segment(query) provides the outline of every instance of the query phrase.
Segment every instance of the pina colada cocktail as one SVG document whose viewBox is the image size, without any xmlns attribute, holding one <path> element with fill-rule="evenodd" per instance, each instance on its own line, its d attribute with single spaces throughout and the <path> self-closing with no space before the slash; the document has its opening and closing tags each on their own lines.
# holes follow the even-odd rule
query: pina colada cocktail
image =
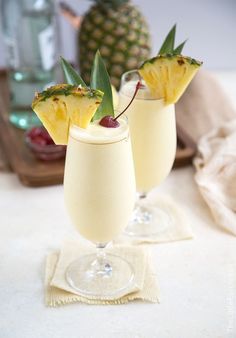
<svg viewBox="0 0 236 338">
<path fill-rule="evenodd" d="M 123 109 L 130 100 L 136 88 L 136 84 L 141 81 L 141 86 L 131 106 L 127 109 L 126 113 L 129 119 L 131 138 L 135 169 L 137 190 L 140 197 L 138 201 L 131 220 L 125 232 L 131 236 L 151 238 L 159 234 L 169 230 L 172 220 L 170 216 L 158 207 L 154 207 L 142 202 L 148 191 L 158 185 L 168 176 L 174 161 L 176 149 L 176 131 L 174 103 L 178 100 L 185 90 L 187 86 L 200 67 L 201 63 L 191 58 L 173 54 L 159 55 L 158 56 L 146 61 L 139 69 L 125 73 L 122 77 L 120 93 L 119 109 Z"/>
<path fill-rule="evenodd" d="M 146 193 L 151 189 L 160 184 L 166 178 L 170 171 L 175 157 L 176 147 L 176 132 L 175 113 L 174 104 L 166 105 L 163 99 L 154 99 L 146 85 L 143 84 L 139 90 L 132 104 L 126 112 L 129 122 L 134 161 L 137 190 L 142 193 Z M 126 83 L 121 87 L 120 96 L 120 105 L 119 109 L 126 107 L 135 90 L 137 81 L 131 81 Z"/>
<path fill-rule="evenodd" d="M 139 199 L 138 199 L 131 219 L 125 231 L 129 235 L 137 237 L 150 237 L 155 236 L 162 232 L 167 230 L 171 219 L 164 211 L 157 207 L 143 205 L 142 201 L 144 201 L 147 194 L 151 189 L 158 185 L 168 176 L 174 161 L 176 149 L 176 134 L 175 111 L 173 103 L 167 106 L 162 98 L 155 99 L 142 79 L 142 84 L 134 100 L 126 112 L 129 122 L 134 163 L 137 190 Z M 119 109 L 126 107 L 135 90 L 137 82 L 140 77 L 136 71 L 132 71 L 125 74 L 122 78 L 121 88 L 120 92 Z"/>
<path fill-rule="evenodd" d="M 64 181 L 64 188 L 66 205 L 72 221 L 82 236 L 96 244 L 98 252 L 83 255 L 68 266 L 65 277 L 69 285 L 82 295 L 89 297 L 108 299 L 120 298 L 128 287 L 133 283 L 135 272 L 129 261 L 117 255 L 105 254 L 104 249 L 107 243 L 119 235 L 126 226 L 131 216 L 135 201 L 135 179 L 128 123 L 126 117 L 115 118 L 113 112 L 108 116 L 99 112 L 99 119 L 92 120 L 103 98 L 103 92 L 86 87 L 61 84 L 52 87 L 41 93 L 37 94 L 33 103 L 34 109 L 57 144 L 67 144 L 67 150 Z"/>
<path fill-rule="evenodd" d="M 119 128 L 106 128 L 97 122 L 91 123 L 85 130 L 72 125 L 70 129 L 67 150 L 64 181 L 65 202 L 72 221 L 82 236 L 96 244 L 98 249 L 105 247 L 107 243 L 119 235 L 126 226 L 132 213 L 135 201 L 135 180 L 130 139 L 127 119 L 123 118 L 119 120 Z M 83 257 L 69 266 L 66 277 L 69 284 L 79 291 L 89 295 L 117 296 L 133 281 L 134 271 L 128 262 L 114 255 L 104 255 L 100 252 L 97 257 L 90 255 Z"/>
<path fill-rule="evenodd" d="M 124 229 L 127 224 L 133 208 L 135 200 L 135 183 L 128 125 L 126 119 L 123 118 L 119 120 L 120 124 L 119 128 L 106 128 L 102 126 L 97 122 L 90 124 L 86 130 L 75 126 L 71 126 L 69 136 L 66 159 L 64 182 L 64 189 L 66 205 L 70 216 L 74 224 L 82 236 L 91 241 L 98 243 L 106 243 L 112 240 Z"/>
</svg>

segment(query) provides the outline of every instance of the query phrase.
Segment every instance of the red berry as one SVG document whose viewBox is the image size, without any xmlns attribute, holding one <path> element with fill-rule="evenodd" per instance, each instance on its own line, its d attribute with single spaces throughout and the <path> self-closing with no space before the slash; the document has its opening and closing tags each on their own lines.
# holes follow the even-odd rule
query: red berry
<svg viewBox="0 0 236 338">
<path fill-rule="evenodd" d="M 37 136 L 32 139 L 31 138 L 32 143 L 42 146 L 45 146 L 47 144 L 46 140 L 39 135 L 40 136 Z"/>
<path fill-rule="evenodd" d="M 108 115 L 104 117 L 100 120 L 99 124 L 102 126 L 109 128 L 116 128 L 120 126 L 120 123 L 111 116 Z"/>
<path fill-rule="evenodd" d="M 34 127 L 29 131 L 28 135 L 32 143 L 34 143 L 42 146 L 55 144 L 51 137 L 45 128 L 43 126 L 41 127 Z"/>
<path fill-rule="evenodd" d="M 53 142 L 51 137 L 47 131 L 46 129 L 42 129 L 41 134 L 42 138 L 44 138 L 47 142 L 47 144 L 52 144 Z"/>
<path fill-rule="evenodd" d="M 47 140 L 46 141 L 47 145 L 54 145 L 55 143 L 54 142 L 51 138 Z"/>
<path fill-rule="evenodd" d="M 41 133 L 41 128 L 39 127 L 33 127 L 29 132 L 29 134 L 28 134 L 30 138 L 33 138 L 40 135 Z"/>
</svg>

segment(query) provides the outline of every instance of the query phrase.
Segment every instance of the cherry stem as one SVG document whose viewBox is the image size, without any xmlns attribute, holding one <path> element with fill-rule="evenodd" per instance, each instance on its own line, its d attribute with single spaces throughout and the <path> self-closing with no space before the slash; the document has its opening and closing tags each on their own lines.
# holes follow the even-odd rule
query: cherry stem
<svg viewBox="0 0 236 338">
<path fill-rule="evenodd" d="M 138 91 L 142 86 L 141 81 L 139 80 L 136 85 L 135 91 L 131 100 L 127 106 L 119 115 L 114 118 L 114 120 L 117 120 L 129 107 L 133 101 Z"/>
</svg>

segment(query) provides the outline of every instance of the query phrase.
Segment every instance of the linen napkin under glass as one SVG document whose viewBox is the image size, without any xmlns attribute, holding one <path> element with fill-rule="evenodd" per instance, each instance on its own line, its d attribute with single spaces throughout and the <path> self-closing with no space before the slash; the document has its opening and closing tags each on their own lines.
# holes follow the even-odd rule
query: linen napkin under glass
<svg viewBox="0 0 236 338">
<path fill-rule="evenodd" d="M 83 242 L 75 240 L 66 240 L 60 252 L 54 252 L 48 255 L 46 262 L 45 287 L 45 301 L 47 306 L 57 306 L 77 302 L 89 304 L 121 304 L 136 300 L 139 300 L 151 302 L 159 302 L 159 288 L 156 276 L 151 266 L 150 257 L 146 247 L 127 246 L 123 245 L 107 248 L 106 251 L 120 256 L 129 261 L 133 267 L 135 272 L 133 283 L 118 296 L 108 298 L 86 297 L 81 295 L 68 284 L 65 278 L 65 272 L 70 263 L 85 254 L 94 252 L 94 247 L 85 245 Z"/>
</svg>

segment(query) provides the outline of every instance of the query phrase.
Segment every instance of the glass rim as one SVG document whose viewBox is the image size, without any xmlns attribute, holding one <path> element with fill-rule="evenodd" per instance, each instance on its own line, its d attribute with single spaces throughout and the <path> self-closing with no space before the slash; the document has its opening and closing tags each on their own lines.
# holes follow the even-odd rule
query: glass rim
<svg viewBox="0 0 236 338">
<path fill-rule="evenodd" d="M 123 73 L 122 76 L 123 76 L 130 73 L 135 73 L 135 71 L 138 75 L 139 74 L 138 71 L 138 69 L 132 69 L 134 70 L 129 70 Z M 139 76 L 141 77 L 140 74 Z"/>
<path fill-rule="evenodd" d="M 149 93 L 150 91 L 145 81 L 140 75 L 138 72 L 138 69 L 133 69 L 135 70 L 130 70 L 123 73 L 121 77 L 121 83 L 119 92 L 126 96 L 127 97 L 132 97 L 132 95 L 128 95 L 123 92 L 122 93 L 122 88 L 124 85 L 124 83 L 128 83 L 132 81 L 130 80 L 125 80 L 125 76 L 131 74 L 137 74 L 142 83 L 145 87 L 143 88 L 139 88 L 139 91 L 141 91 L 145 89 L 148 89 Z M 152 97 L 146 98 L 141 98 L 137 95 L 135 98 L 135 100 L 139 100 L 154 101 L 164 102 L 164 98 L 163 97 L 159 98 Z"/>
<path fill-rule="evenodd" d="M 121 131 L 121 133 L 116 136 L 111 137 L 111 140 L 108 139 L 110 138 L 104 139 L 104 138 L 100 140 L 96 141 L 94 138 L 94 140 L 90 139 L 86 140 L 86 138 L 80 137 L 76 137 L 72 135 L 71 130 L 72 128 L 82 133 L 84 133 L 86 132 L 86 128 L 82 128 L 73 124 L 72 123 L 69 127 L 69 136 L 75 140 L 79 142 L 94 145 L 103 145 L 117 143 L 126 139 L 129 138 L 130 133 L 129 130 L 128 118 L 127 115 L 123 114 L 119 119 L 121 119 L 125 122 L 125 126 L 126 126 L 125 130 Z M 111 129 L 113 128 L 109 128 L 107 129 Z M 102 127 L 105 128 L 107 127 Z"/>
</svg>

